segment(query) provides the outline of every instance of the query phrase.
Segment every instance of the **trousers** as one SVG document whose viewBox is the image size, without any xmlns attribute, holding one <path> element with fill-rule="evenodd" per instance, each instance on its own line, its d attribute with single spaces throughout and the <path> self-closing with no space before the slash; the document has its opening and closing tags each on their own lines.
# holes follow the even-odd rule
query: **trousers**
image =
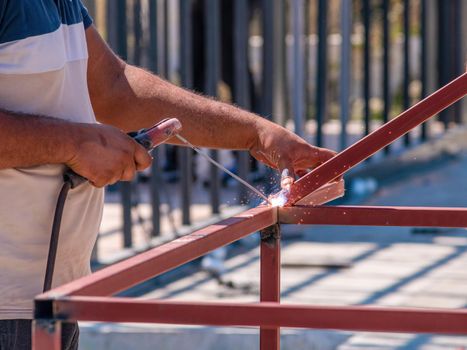
<svg viewBox="0 0 467 350">
<path fill-rule="evenodd" d="M 31 350 L 32 346 L 32 339 L 31 335 L 32 331 L 32 320 L 0 320 L 0 350 Z M 79 328 L 77 323 L 62 323 L 62 350 L 78 350 Z"/>
</svg>

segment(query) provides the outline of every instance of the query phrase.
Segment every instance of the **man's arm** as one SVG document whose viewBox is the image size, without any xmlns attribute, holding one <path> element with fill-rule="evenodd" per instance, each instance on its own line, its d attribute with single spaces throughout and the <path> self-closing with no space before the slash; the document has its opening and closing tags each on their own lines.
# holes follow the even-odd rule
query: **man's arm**
<svg viewBox="0 0 467 350">
<path fill-rule="evenodd" d="M 253 156 L 272 167 L 298 172 L 311 168 L 333 156 L 334 152 L 309 145 L 302 139 L 278 125 L 270 122 L 265 119 L 230 105 L 207 98 L 178 87 L 142 69 L 126 64 L 115 55 L 102 39 L 95 28 L 91 26 L 86 31 L 89 54 L 88 81 L 93 108 L 99 121 L 113 125 L 125 131 L 136 130 L 143 127 L 147 127 L 166 117 L 177 117 L 183 125 L 182 135 L 195 145 L 205 147 L 249 150 Z M 171 142 L 178 143 L 174 138 Z"/>
<path fill-rule="evenodd" d="M 81 175 L 89 179 L 91 183 L 98 187 L 121 180 L 131 180 L 134 176 L 136 170 L 141 170 L 149 165 L 151 160 L 146 151 L 129 137 L 116 128 L 109 126 L 74 123 L 58 119 L 41 116 L 28 115 L 0 110 L 0 164 L 0 169 L 35 166 L 45 164 L 65 164 Z"/>
<path fill-rule="evenodd" d="M 52 118 L 27 115 L 12 112 L 4 110 L 0 110 L 0 138 L 2 141 L 0 144 L 0 169 L 19 167 L 28 167 L 43 164 L 54 164 L 65 163 L 69 160 L 68 157 L 73 153 L 71 143 L 64 141 L 70 137 L 66 127 L 67 122 Z"/>
</svg>

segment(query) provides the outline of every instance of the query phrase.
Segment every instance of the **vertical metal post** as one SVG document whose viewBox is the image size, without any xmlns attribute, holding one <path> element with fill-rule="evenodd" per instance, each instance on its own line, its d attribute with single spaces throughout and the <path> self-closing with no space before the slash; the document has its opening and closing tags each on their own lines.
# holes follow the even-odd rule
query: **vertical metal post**
<svg viewBox="0 0 467 350">
<path fill-rule="evenodd" d="M 220 7 L 219 0 L 204 0 L 206 28 L 205 31 L 206 55 L 205 54 L 206 83 L 205 92 L 211 96 L 217 96 L 217 90 L 220 77 L 220 32 L 221 28 L 220 23 Z M 220 211 L 220 179 L 217 167 L 211 165 L 210 170 L 210 193 L 212 210 L 213 214 L 218 214 Z M 218 152 L 213 150 L 209 153 L 213 159 L 217 161 L 218 159 Z"/>
<path fill-rule="evenodd" d="M 389 119 L 391 106 L 390 85 L 390 43 L 389 20 L 389 0 L 383 0 L 382 4 L 383 30 L 383 123 L 387 123 Z M 390 151 L 390 146 L 387 146 L 384 150 L 385 154 L 388 154 Z"/>
<path fill-rule="evenodd" d="M 327 105 L 326 101 L 327 91 L 327 10 L 328 2 L 325 0 L 318 0 L 318 40 L 317 71 L 316 101 L 316 120 L 317 124 L 316 139 L 316 143 L 319 147 L 323 146 L 323 126 L 327 112 Z"/>
<path fill-rule="evenodd" d="M 149 1 L 149 53 L 148 51 L 149 59 L 149 67 L 153 73 L 158 73 L 158 24 L 159 24 L 158 17 L 158 9 L 156 1 Z"/>
<path fill-rule="evenodd" d="M 109 13 L 108 29 L 109 33 L 109 44 L 122 59 L 127 60 L 128 56 L 127 37 L 126 0 L 116 0 L 115 3 L 109 1 L 107 5 Z M 122 205 L 123 215 L 122 213 L 123 222 L 124 247 L 131 247 L 132 243 L 131 199 L 131 182 L 121 182 L 120 186 Z"/>
<path fill-rule="evenodd" d="M 279 40 L 285 40 L 280 36 L 280 32 L 283 28 L 276 27 L 276 20 L 277 16 L 283 16 L 283 13 L 276 12 L 283 8 L 279 3 L 284 0 L 261 0 L 262 18 L 263 49 L 262 56 L 262 69 L 261 96 L 261 105 L 260 112 L 262 116 L 270 120 L 275 120 L 274 97 L 275 85 L 278 79 L 276 69 L 279 62 L 275 54 L 280 46 L 276 45 Z M 275 171 L 268 167 L 266 177 L 271 179 L 276 176 Z M 265 185 L 265 192 L 270 192 L 273 186 L 269 180 Z"/>
<path fill-rule="evenodd" d="M 126 7 L 126 0 L 117 0 L 113 1 L 107 1 L 107 40 L 112 49 L 121 57 L 125 60 L 127 59 L 127 45 L 126 36 L 127 32 Z"/>
<path fill-rule="evenodd" d="M 281 262 L 280 253 L 280 225 L 276 224 L 265 229 L 260 232 L 261 236 L 260 259 L 260 302 L 280 302 L 280 266 Z M 260 350 L 280 350 L 280 328 L 262 328 L 260 330 Z"/>
<path fill-rule="evenodd" d="M 159 151 L 155 149 L 152 153 L 154 159 L 151 167 L 150 190 L 151 201 L 152 209 L 152 230 L 151 235 L 154 237 L 159 236 L 161 232 L 161 228 L 160 205 L 161 204 L 159 187 L 161 184 L 159 173 L 160 172 Z"/>
<path fill-rule="evenodd" d="M 142 39 L 143 33 L 141 17 L 141 0 L 134 0 L 133 7 L 133 26 L 134 38 L 133 57 L 133 61 L 135 65 L 141 65 L 141 57 Z"/>
<path fill-rule="evenodd" d="M 192 51 L 192 24 L 191 1 L 180 0 L 179 4 L 180 12 L 180 64 L 181 82 L 184 87 L 190 89 L 193 87 Z M 182 221 L 183 225 L 191 225 L 191 219 L 190 211 L 191 201 L 192 175 L 192 150 L 186 147 L 179 147 L 179 161 L 181 173 L 181 189 L 182 199 L 181 197 Z"/>
<path fill-rule="evenodd" d="M 421 0 L 420 7 L 420 20 L 421 60 L 421 79 L 420 77 L 422 87 L 421 92 L 421 100 L 427 96 L 428 90 L 427 64 L 428 60 L 427 25 L 427 6 L 426 2 L 429 0 Z M 420 138 L 422 142 L 427 140 L 428 136 L 427 127 L 427 123 L 423 123 L 421 126 L 421 133 Z"/>
<path fill-rule="evenodd" d="M 160 219 L 160 195 L 159 186 L 161 186 L 160 175 L 159 177 L 160 168 L 159 155 L 160 151 L 157 149 L 152 152 L 154 159 L 151 168 L 150 190 L 152 210 L 152 236 L 154 237 L 160 235 L 161 230 Z M 150 30 L 149 37 L 149 66 L 150 70 L 157 73 L 159 65 L 158 64 L 158 16 L 157 1 L 149 1 L 149 26 Z"/>
<path fill-rule="evenodd" d="M 171 0 L 163 0 L 162 6 L 163 6 L 163 45 L 163 60 L 162 64 L 163 68 L 163 77 L 170 81 L 170 48 L 169 44 L 170 38 L 170 29 L 169 20 L 170 16 L 169 1 Z"/>
<path fill-rule="evenodd" d="M 370 132 L 370 123 L 371 109 L 370 105 L 371 93 L 370 87 L 371 77 L 371 54 L 370 56 L 371 44 L 370 36 L 371 28 L 371 11 L 370 0 L 363 0 L 363 15 L 364 29 L 364 52 L 363 67 L 364 75 L 363 79 L 364 101 L 364 117 L 365 135 L 368 135 Z"/>
<path fill-rule="evenodd" d="M 121 190 L 122 211 L 123 221 L 123 244 L 125 248 L 132 247 L 132 217 L 131 213 L 132 209 L 132 182 L 120 182 Z"/>
<path fill-rule="evenodd" d="M 61 350 L 61 340 L 62 322 L 54 320 L 49 320 L 37 319 L 33 321 L 32 332 L 32 350 Z"/>
<path fill-rule="evenodd" d="M 463 42 L 465 42 L 465 38 L 462 34 L 462 26 L 463 20 L 462 5 L 462 0 L 455 0 L 451 7 L 451 21 L 453 24 L 453 35 L 451 35 L 452 41 L 452 54 L 453 58 L 452 71 L 450 79 L 452 79 L 461 74 L 465 71 L 465 54 L 463 51 Z M 461 101 L 453 105 L 454 121 L 457 125 L 462 123 L 462 103 Z"/>
<path fill-rule="evenodd" d="M 273 86 L 272 85 L 273 93 L 273 106 L 272 106 L 274 121 L 284 126 L 287 107 L 286 80 L 287 82 L 286 65 L 285 27 L 286 11 L 286 5 L 284 0 L 272 0 L 274 17 L 274 31 L 273 35 L 274 39 L 273 52 L 274 63 Z"/>
<path fill-rule="evenodd" d="M 464 64 L 466 58 L 461 56 L 461 31 L 462 19 L 460 0 L 453 0 L 448 2 L 444 1 L 438 1 L 437 5 L 438 25 L 438 86 L 444 85 L 465 69 Z M 447 129 L 450 123 L 460 121 L 460 104 L 458 103 L 440 113 L 440 118 Z"/>
<path fill-rule="evenodd" d="M 235 90 L 233 91 L 234 97 L 234 101 L 241 107 L 249 110 L 251 106 L 250 95 L 249 71 L 248 66 L 248 24 L 249 13 L 247 0 L 236 0 L 234 3 L 234 53 L 235 57 L 234 62 L 234 82 Z M 240 151 L 238 159 L 238 175 L 242 178 L 246 179 L 248 175 L 249 159 L 248 153 Z M 243 184 L 239 184 L 238 189 L 239 193 L 238 198 L 240 204 L 245 202 L 248 196 L 248 192 Z"/>
<path fill-rule="evenodd" d="M 406 110 L 410 107 L 410 97 L 409 93 L 410 77 L 410 0 L 404 0 L 403 26 L 404 34 L 403 72 L 403 109 Z M 410 132 L 404 135 L 404 142 L 405 146 L 409 146 L 411 142 Z"/>
<path fill-rule="evenodd" d="M 351 42 L 352 20 L 352 0 L 341 0 L 341 28 L 342 35 L 341 52 L 341 59 L 340 94 L 341 122 L 340 147 L 341 151 L 347 147 L 347 123 L 348 122 L 350 113 L 349 108 L 350 108 L 349 101 L 350 96 L 351 60 Z"/>
<path fill-rule="evenodd" d="M 293 34 L 293 86 L 292 90 L 293 102 L 294 131 L 298 135 L 303 137 L 305 113 L 305 108 L 304 104 L 305 100 L 304 91 L 305 87 L 304 76 L 304 42 L 303 38 L 304 30 L 304 0 L 292 0 L 292 12 Z"/>
<path fill-rule="evenodd" d="M 315 114 L 315 107 L 313 103 L 312 93 L 313 89 L 310 83 L 312 75 L 311 74 L 310 68 L 311 48 L 312 44 L 310 39 L 311 35 L 312 21 L 311 15 L 312 9 L 312 0 L 305 0 L 304 9 L 303 9 L 305 21 L 304 22 L 304 34 L 305 38 L 304 51 L 304 59 L 305 65 L 304 70 L 305 92 L 305 124 L 309 118 Z M 288 113 L 292 115 L 292 110 Z M 286 81 L 288 79 L 283 79 Z M 285 9 L 282 10 L 285 12 Z"/>
<path fill-rule="evenodd" d="M 261 113 L 263 117 L 272 120 L 273 116 L 273 99 L 274 69 L 275 63 L 273 55 L 274 49 L 274 1 L 270 0 L 262 0 L 262 21 L 263 41 L 262 64 L 262 77 L 261 100 Z"/>
<path fill-rule="evenodd" d="M 117 0 L 116 12 L 116 20 L 112 23 L 115 28 L 116 36 L 116 51 L 122 59 L 126 60 L 128 57 L 127 34 L 126 0 Z M 109 1 L 107 6 L 111 8 L 115 7 L 115 3 Z"/>
</svg>

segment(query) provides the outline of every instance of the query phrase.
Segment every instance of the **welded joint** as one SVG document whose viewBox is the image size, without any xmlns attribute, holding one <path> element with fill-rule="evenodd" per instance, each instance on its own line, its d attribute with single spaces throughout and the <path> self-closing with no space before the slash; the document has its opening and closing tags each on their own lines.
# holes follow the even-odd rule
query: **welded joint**
<svg viewBox="0 0 467 350">
<path fill-rule="evenodd" d="M 49 334 L 55 334 L 60 328 L 59 321 L 52 319 L 35 319 L 34 322 L 35 327 L 39 328 L 42 331 Z"/>
<path fill-rule="evenodd" d="M 278 223 L 264 229 L 260 231 L 261 242 L 273 246 L 277 244 L 281 237 L 281 231 L 280 226 Z"/>
<path fill-rule="evenodd" d="M 56 303 L 54 299 L 36 299 L 34 302 L 34 320 L 52 321 L 56 320 L 54 321 L 66 322 L 70 320 L 70 315 L 60 310 L 60 304 Z M 67 298 L 61 298 L 61 300 L 65 300 Z"/>
</svg>

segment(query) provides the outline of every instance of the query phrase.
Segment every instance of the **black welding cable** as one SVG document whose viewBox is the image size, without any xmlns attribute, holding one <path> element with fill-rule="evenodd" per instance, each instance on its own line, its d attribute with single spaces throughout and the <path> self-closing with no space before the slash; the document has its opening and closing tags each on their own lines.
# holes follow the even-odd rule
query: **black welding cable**
<svg viewBox="0 0 467 350">
<path fill-rule="evenodd" d="M 71 181 L 65 181 L 61 189 L 57 202 L 53 221 L 48 254 L 45 277 L 44 279 L 43 292 L 45 292 L 51 289 L 54 270 L 60 230 L 61 223 L 65 202 L 69 191 L 72 186 Z"/>
</svg>

